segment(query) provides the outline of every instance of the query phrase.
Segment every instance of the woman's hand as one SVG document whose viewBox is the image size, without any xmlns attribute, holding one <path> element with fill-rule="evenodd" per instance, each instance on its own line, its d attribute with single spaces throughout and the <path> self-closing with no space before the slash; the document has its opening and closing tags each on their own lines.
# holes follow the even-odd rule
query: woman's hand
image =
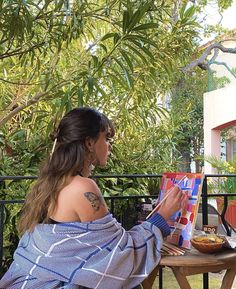
<svg viewBox="0 0 236 289">
<path fill-rule="evenodd" d="M 188 200 L 188 196 L 186 192 L 184 192 L 177 186 L 176 186 L 166 193 L 169 195 L 166 198 L 160 206 L 159 210 L 158 208 L 158 213 L 166 220 L 170 219 L 170 218 L 173 214 L 181 209 L 185 211 L 187 207 Z"/>
</svg>

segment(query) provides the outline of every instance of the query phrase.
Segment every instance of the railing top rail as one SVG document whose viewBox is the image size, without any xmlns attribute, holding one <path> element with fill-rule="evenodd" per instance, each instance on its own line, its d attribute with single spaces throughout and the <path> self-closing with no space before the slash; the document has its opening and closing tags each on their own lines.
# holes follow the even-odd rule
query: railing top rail
<svg viewBox="0 0 236 289">
<path fill-rule="evenodd" d="M 127 196 L 105 196 L 104 199 L 137 199 L 148 198 L 146 199 L 151 198 L 156 198 L 159 196 L 157 195 L 131 195 Z M 0 200 L 0 205 L 3 204 L 20 203 L 24 202 L 24 199 L 13 199 L 11 200 Z"/>
<path fill-rule="evenodd" d="M 107 175 L 103 174 L 105 175 L 95 175 L 91 177 L 94 178 L 144 178 L 153 177 L 153 178 L 157 177 L 161 177 L 163 175 L 161 174 L 116 174 L 112 175 L 108 174 Z M 7 180 L 13 180 L 30 179 L 35 179 L 38 177 L 36 176 L 0 176 L 0 181 Z"/>
<path fill-rule="evenodd" d="M 10 204 L 23 203 L 24 201 L 24 199 L 19 200 L 17 199 L 18 200 L 13 199 L 11 200 L 0 200 L 0 205 L 5 204 Z"/>
<path fill-rule="evenodd" d="M 115 174 L 111 175 L 111 174 L 97 175 L 91 176 L 94 178 L 149 178 L 162 177 L 163 174 L 159 173 L 155 174 Z M 14 180 L 31 179 L 35 179 L 38 177 L 36 176 L 14 176 L 9 175 L 7 176 L 0 176 L 0 181 L 9 180 Z M 211 177 L 236 177 L 236 174 L 205 174 L 205 176 L 206 178 Z"/>
<path fill-rule="evenodd" d="M 36 176 L 0 176 L 0 181 L 9 180 L 15 180 L 30 179 L 35 179 L 38 177 Z"/>
<path fill-rule="evenodd" d="M 159 196 L 157 195 L 131 195 L 127 196 L 105 196 L 104 199 L 134 199 L 151 198 L 156 198 Z M 208 197 L 223 197 L 230 196 L 236 197 L 236 193 L 220 193 L 216 194 L 210 194 L 206 196 Z M 24 201 L 24 199 L 14 199 L 10 200 L 0 200 L 0 205 L 3 204 L 19 203 L 23 203 Z M 202 194 L 201 195 L 202 197 Z"/>
<path fill-rule="evenodd" d="M 206 195 L 209 197 L 222 197 L 229 196 L 227 197 L 236 196 L 236 193 L 211 193 Z M 201 195 L 202 197 L 202 194 Z"/>
<path fill-rule="evenodd" d="M 228 174 L 205 174 L 205 177 L 236 177 L 236 174 L 230 174 L 226 173 Z"/>
</svg>

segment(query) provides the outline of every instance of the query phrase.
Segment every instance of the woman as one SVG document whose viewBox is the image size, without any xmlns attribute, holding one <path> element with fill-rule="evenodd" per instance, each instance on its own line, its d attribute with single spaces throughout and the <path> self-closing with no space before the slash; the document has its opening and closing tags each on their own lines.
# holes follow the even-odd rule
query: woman
<svg viewBox="0 0 236 289">
<path fill-rule="evenodd" d="M 37 181 L 25 202 L 20 222 L 20 230 L 23 235 L 15 252 L 13 262 L 9 269 L 0 282 L 0 288 L 9 288 L 14 289 L 25 288 L 92 288 L 105 289 L 136 288 L 148 275 L 158 263 L 160 259 L 160 249 L 162 245 L 163 238 L 169 234 L 170 230 L 165 220 L 184 205 L 186 201 L 185 196 L 177 186 L 155 214 L 142 224 L 134 227 L 129 231 L 125 231 L 109 212 L 106 204 L 96 183 L 89 177 L 93 166 L 105 166 L 111 150 L 110 140 L 114 135 L 114 129 L 112 124 L 105 115 L 93 109 L 84 107 L 73 109 L 63 117 L 58 127 L 54 140 L 53 150 L 41 169 Z"/>
</svg>

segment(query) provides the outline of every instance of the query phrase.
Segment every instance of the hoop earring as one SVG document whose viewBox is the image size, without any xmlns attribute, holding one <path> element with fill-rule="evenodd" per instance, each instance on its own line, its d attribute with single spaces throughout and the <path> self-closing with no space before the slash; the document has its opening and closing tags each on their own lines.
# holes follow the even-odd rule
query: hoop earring
<svg viewBox="0 0 236 289">
<path fill-rule="evenodd" d="M 92 163 L 89 167 L 89 172 L 92 172 L 95 168 L 95 167 Z"/>
<path fill-rule="evenodd" d="M 51 160 L 53 153 L 54 153 L 57 141 L 57 138 L 55 138 L 53 145 L 52 150 L 50 154 L 50 160 Z"/>
<path fill-rule="evenodd" d="M 94 164 L 93 164 L 96 159 L 93 151 L 90 152 L 89 161 L 89 171 L 92 172 L 95 168 Z"/>
</svg>

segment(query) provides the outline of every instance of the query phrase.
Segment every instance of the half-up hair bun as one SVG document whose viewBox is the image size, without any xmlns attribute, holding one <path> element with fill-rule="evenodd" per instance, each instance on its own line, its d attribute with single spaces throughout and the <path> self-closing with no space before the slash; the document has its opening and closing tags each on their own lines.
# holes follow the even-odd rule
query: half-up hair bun
<svg viewBox="0 0 236 289">
<path fill-rule="evenodd" d="M 58 175 L 73 175 L 77 172 L 82 170 L 84 165 L 84 160 L 89 152 L 86 146 L 86 139 L 89 137 L 95 140 L 99 139 L 100 132 L 106 132 L 111 138 L 114 134 L 114 129 L 112 123 L 105 115 L 94 109 L 85 107 L 82 107 L 73 109 L 66 114 L 65 115 L 60 122 L 56 131 L 52 135 L 52 139 L 54 142 L 51 154 L 50 163 L 50 169 L 54 176 L 58 173 Z"/>
</svg>

